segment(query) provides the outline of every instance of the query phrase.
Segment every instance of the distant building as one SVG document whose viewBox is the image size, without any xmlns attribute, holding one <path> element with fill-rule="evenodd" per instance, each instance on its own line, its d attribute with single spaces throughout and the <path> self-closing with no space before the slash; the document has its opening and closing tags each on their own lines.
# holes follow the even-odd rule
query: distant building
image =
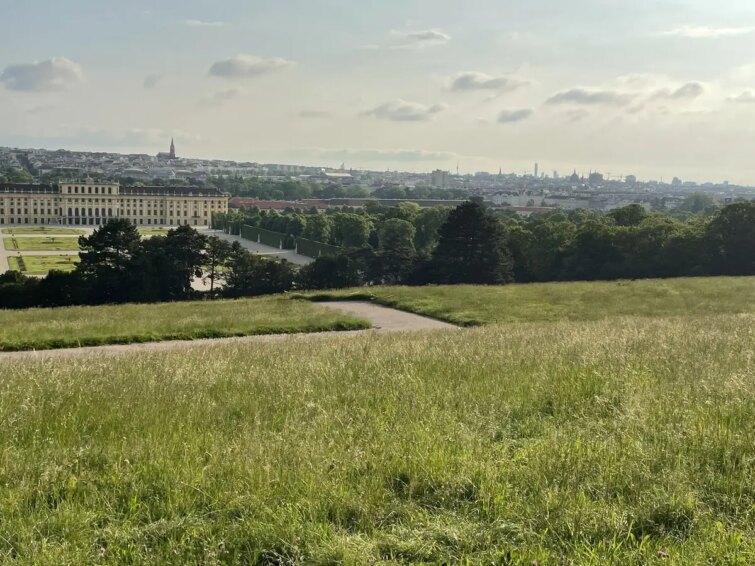
<svg viewBox="0 0 755 566">
<path fill-rule="evenodd" d="M 436 188 L 444 189 L 448 188 L 449 175 L 448 171 L 438 170 L 434 170 L 431 175 L 431 185 Z"/>
<path fill-rule="evenodd" d="M 173 138 L 172 137 L 169 152 L 162 152 L 157 154 L 157 159 L 166 161 L 173 160 L 177 160 L 175 146 Z"/>
<path fill-rule="evenodd" d="M 537 178 L 538 178 L 539 174 L 539 165 L 540 164 L 536 163 L 534 165 L 534 177 Z"/>
<path fill-rule="evenodd" d="M 675 187 L 679 187 L 682 186 L 683 183 L 681 179 L 677 177 L 674 177 L 672 180 L 671 185 Z"/>
<path fill-rule="evenodd" d="M 603 174 L 596 172 L 589 174 L 589 178 L 588 180 L 591 185 L 596 185 L 601 183 L 605 180 Z"/>
<path fill-rule="evenodd" d="M 118 183 L 98 182 L 64 182 L 58 185 L 0 184 L 0 225 L 73 225 L 96 226 L 105 224 L 109 220 L 119 218 L 127 220 L 137 226 L 151 225 L 164 226 L 209 226 L 212 214 L 228 212 L 228 196 L 215 189 L 208 189 L 192 187 L 121 187 Z"/>
<path fill-rule="evenodd" d="M 626 184 L 630 184 L 633 185 L 637 183 L 637 177 L 634 175 L 629 175 L 625 177 L 625 180 Z"/>
</svg>

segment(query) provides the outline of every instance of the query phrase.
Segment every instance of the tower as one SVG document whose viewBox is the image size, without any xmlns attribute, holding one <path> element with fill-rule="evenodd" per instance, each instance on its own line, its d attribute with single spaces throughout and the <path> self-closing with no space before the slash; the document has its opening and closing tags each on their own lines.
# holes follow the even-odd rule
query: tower
<svg viewBox="0 0 755 566">
<path fill-rule="evenodd" d="M 176 155 L 175 146 L 173 138 L 171 140 L 169 155 L 170 159 L 176 159 Z"/>
</svg>

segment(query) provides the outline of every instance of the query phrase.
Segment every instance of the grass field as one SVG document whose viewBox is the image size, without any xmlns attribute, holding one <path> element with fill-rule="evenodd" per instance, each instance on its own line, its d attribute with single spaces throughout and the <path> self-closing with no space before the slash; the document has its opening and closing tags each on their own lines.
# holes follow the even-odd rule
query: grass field
<svg viewBox="0 0 755 566">
<path fill-rule="evenodd" d="M 19 271 L 28 275 L 46 275 L 50 270 L 67 271 L 72 271 L 75 267 L 79 260 L 78 255 L 23 255 L 19 257 L 14 256 L 8 257 L 9 266 L 10 270 Z"/>
<path fill-rule="evenodd" d="M 384 305 L 422 314 L 466 326 L 497 323 L 568 320 L 594 320 L 617 316 L 660 316 L 695 315 L 755 312 L 755 277 L 688 278 L 607 282 L 554 283 L 481 287 L 477 286 L 389 287 L 315 293 L 302 295 L 316 299 L 341 298 L 370 299 Z"/>
<path fill-rule="evenodd" d="M 84 230 L 72 228 L 52 227 L 32 227 L 28 228 L 6 228 L 2 229 L 2 234 L 7 235 L 19 236 L 24 235 L 83 235 L 86 233 Z"/>
<path fill-rule="evenodd" d="M 77 237 L 5 237 L 3 241 L 5 249 L 11 251 L 76 251 L 80 250 Z"/>
<path fill-rule="evenodd" d="M 138 231 L 142 237 L 163 236 L 167 235 L 169 228 L 139 228 Z"/>
<path fill-rule="evenodd" d="M 237 336 L 354 329 L 370 327 L 366 322 L 322 308 L 314 304 L 277 297 L 231 301 L 213 301 L 90 307 L 72 307 L 53 309 L 32 309 L 20 311 L 0 311 L 0 351 L 8 351 L 147 342 L 166 340 L 180 340 Z"/>
<path fill-rule="evenodd" d="M 663 319 L 627 318 L 581 322 L 526 323 L 430 334 L 296 339 L 284 343 L 203 347 L 178 353 L 0 364 L 0 557 L 9 562 L 34 564 L 507 564 L 753 564 L 755 554 L 755 315 L 744 314 Z"/>
</svg>

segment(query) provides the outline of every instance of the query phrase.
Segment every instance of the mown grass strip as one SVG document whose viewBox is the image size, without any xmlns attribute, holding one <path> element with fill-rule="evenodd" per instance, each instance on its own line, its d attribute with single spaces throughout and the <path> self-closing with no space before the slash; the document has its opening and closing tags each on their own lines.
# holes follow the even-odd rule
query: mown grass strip
<svg viewBox="0 0 755 566">
<path fill-rule="evenodd" d="M 359 330 L 372 327 L 368 321 L 320 307 L 304 301 L 289 301 L 281 296 L 231 301 L 211 301 L 172 303 L 149 305 L 140 304 L 92 307 L 71 307 L 56 309 L 30 309 L 23 311 L 0 311 L 0 351 L 8 352 L 182 340 L 240 337 L 257 335 Z"/>
<path fill-rule="evenodd" d="M 632 316 L 643 317 L 730 314 L 755 312 L 755 277 L 709 277 L 605 282 L 574 282 L 485 286 L 376 287 L 368 289 L 352 289 L 298 294 L 294 296 L 315 301 L 340 300 L 363 300 L 468 327 L 490 324 L 570 320 L 598 320 L 618 316 Z"/>
</svg>

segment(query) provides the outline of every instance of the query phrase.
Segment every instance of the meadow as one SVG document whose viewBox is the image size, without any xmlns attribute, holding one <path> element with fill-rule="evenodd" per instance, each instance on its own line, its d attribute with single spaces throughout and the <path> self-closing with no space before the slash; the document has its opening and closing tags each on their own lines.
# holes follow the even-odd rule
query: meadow
<svg viewBox="0 0 755 566">
<path fill-rule="evenodd" d="M 755 312 L 755 277 L 707 277 L 600 282 L 579 282 L 524 284 L 496 286 L 381 287 L 312 293 L 297 295 L 314 300 L 342 299 L 371 300 L 380 304 L 436 318 L 464 326 L 474 326 L 497 323 L 572 320 L 596 320 L 618 316 L 639 316 L 644 317 L 730 314 Z"/>
<path fill-rule="evenodd" d="M 80 248 L 77 237 L 5 237 L 3 241 L 5 249 L 11 251 L 79 251 Z"/>
<path fill-rule="evenodd" d="M 187 351 L 0 364 L 0 559 L 19 564 L 149 563 L 154 564 L 540 564 L 753 564 L 755 553 L 755 314 L 731 314 L 664 318 L 614 317 L 606 320 L 523 323 L 435 333 L 292 338 L 282 343 L 202 346 Z"/>
<path fill-rule="evenodd" d="M 294 301 L 279 297 L 221 301 L 207 301 L 86 307 L 69 307 L 53 309 L 31 309 L 16 311 L 0 310 L 0 351 L 13 351 L 150 342 L 170 340 L 184 340 L 268 334 L 282 334 L 368 328 L 368 323 L 304 301 Z"/>
<path fill-rule="evenodd" d="M 10 270 L 18 271 L 28 275 L 45 275 L 50 271 L 54 270 L 66 272 L 73 271 L 80 260 L 77 254 L 71 255 L 33 255 L 9 256 L 8 261 Z"/>
<path fill-rule="evenodd" d="M 138 228 L 139 234 L 144 238 L 148 238 L 154 236 L 166 236 L 171 228 L 155 227 L 157 228 Z"/>
<path fill-rule="evenodd" d="M 83 235 L 87 232 L 80 229 L 72 228 L 37 226 L 39 227 L 17 228 L 6 228 L 2 229 L 2 233 L 5 235 L 17 236 L 30 235 Z"/>
</svg>

